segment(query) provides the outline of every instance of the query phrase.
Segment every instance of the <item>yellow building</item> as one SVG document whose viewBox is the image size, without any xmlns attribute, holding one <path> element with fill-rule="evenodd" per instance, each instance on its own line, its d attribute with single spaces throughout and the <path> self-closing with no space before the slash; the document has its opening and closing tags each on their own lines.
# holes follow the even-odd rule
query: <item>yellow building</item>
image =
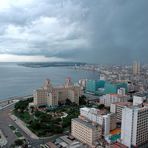
<svg viewBox="0 0 148 148">
<path fill-rule="evenodd" d="M 72 83 L 70 78 L 67 78 L 65 84 L 63 86 L 53 87 L 49 79 L 46 80 L 43 87 L 34 91 L 33 95 L 34 97 L 34 105 L 37 106 L 47 105 L 50 106 L 56 106 L 60 103 L 63 103 L 67 100 L 65 99 L 69 99 L 72 103 L 73 102 L 77 104 L 79 104 L 79 98 L 81 94 L 81 91 L 79 86 Z"/>
<path fill-rule="evenodd" d="M 100 137 L 102 133 L 102 128 L 99 128 L 101 127 L 97 124 L 95 124 L 89 121 L 83 120 L 79 118 L 74 118 L 76 119 L 72 119 L 71 128 L 71 132 L 72 136 L 73 136 L 80 141 L 90 146 L 91 147 L 95 147 L 96 142 Z"/>
</svg>

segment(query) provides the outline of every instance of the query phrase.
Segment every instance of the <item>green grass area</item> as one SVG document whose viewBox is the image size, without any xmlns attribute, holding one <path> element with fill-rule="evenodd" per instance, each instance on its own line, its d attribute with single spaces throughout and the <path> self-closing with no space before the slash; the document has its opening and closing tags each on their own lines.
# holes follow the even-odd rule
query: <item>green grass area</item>
<svg viewBox="0 0 148 148">
<path fill-rule="evenodd" d="M 70 129 L 71 123 L 71 119 L 76 118 L 77 118 L 80 113 L 79 110 L 82 104 L 83 105 L 87 103 L 85 101 L 82 97 L 81 101 L 80 106 L 74 103 L 73 104 L 68 101 L 67 99 L 67 104 L 65 105 L 59 105 L 59 107 L 55 108 L 50 108 L 47 110 L 42 112 L 42 111 L 37 110 L 33 109 L 31 113 L 32 114 L 29 114 L 28 105 L 32 100 L 28 100 L 20 101 L 15 104 L 14 114 L 19 118 L 26 123 L 28 128 L 38 136 L 41 137 L 49 137 L 52 135 L 58 135 L 66 131 L 69 131 Z M 63 112 L 67 113 L 67 116 L 61 119 L 61 116 L 63 116 Z"/>
<path fill-rule="evenodd" d="M 23 121 L 26 123 L 28 123 L 32 117 L 30 115 L 27 111 L 23 112 L 20 112 L 14 111 L 14 114 L 18 117 Z"/>
</svg>

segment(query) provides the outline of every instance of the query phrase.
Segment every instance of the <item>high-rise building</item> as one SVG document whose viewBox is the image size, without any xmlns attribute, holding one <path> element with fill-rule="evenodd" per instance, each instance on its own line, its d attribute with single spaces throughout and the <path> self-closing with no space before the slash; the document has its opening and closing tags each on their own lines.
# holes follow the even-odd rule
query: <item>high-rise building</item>
<svg viewBox="0 0 148 148">
<path fill-rule="evenodd" d="M 134 61 L 133 66 L 133 74 L 135 75 L 140 74 L 140 62 Z"/>
<path fill-rule="evenodd" d="M 122 111 L 125 107 L 129 107 L 133 105 L 132 104 L 131 102 L 115 102 L 117 103 L 112 103 L 110 107 L 110 111 L 111 113 L 115 113 L 117 118 L 117 121 L 121 121 L 122 119 Z"/>
<path fill-rule="evenodd" d="M 142 146 L 143 144 L 146 147 L 148 147 L 148 107 L 141 107 L 143 108 L 135 107 L 134 106 L 130 108 L 126 107 L 125 107 L 122 112 L 122 119 L 121 136 L 121 143 L 127 146 L 128 146 L 128 148 L 134 147 L 138 148 Z"/>
</svg>

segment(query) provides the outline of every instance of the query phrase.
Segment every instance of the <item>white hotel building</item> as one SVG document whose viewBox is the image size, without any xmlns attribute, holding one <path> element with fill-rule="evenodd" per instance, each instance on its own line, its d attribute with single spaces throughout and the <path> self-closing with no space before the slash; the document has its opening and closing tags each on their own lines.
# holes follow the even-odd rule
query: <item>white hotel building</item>
<svg viewBox="0 0 148 148">
<path fill-rule="evenodd" d="M 138 108 L 140 107 L 130 107 L 132 108 L 125 107 L 122 112 L 122 119 L 121 136 L 121 143 L 125 145 L 130 148 L 133 147 L 139 148 L 141 145 L 145 145 L 146 147 L 144 148 L 147 148 L 148 146 L 148 107 Z"/>
<path fill-rule="evenodd" d="M 108 114 L 105 112 L 94 108 L 90 108 L 84 107 L 85 108 L 80 108 L 80 117 L 82 117 L 83 119 L 83 117 L 95 123 L 96 123 L 102 127 L 102 128 L 103 133 L 101 133 L 105 136 L 109 135 L 111 130 L 114 130 L 116 127 L 116 118 L 115 114 L 112 113 Z"/>
</svg>

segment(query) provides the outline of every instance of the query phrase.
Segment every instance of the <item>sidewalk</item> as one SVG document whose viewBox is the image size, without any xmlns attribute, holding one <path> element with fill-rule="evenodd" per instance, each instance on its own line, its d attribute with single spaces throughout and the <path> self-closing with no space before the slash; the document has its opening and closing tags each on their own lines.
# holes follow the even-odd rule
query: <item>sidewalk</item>
<svg viewBox="0 0 148 148">
<path fill-rule="evenodd" d="M 11 114 L 10 113 L 10 117 L 13 121 L 14 119 L 14 121 L 25 133 L 33 139 L 38 139 L 40 138 L 36 135 L 26 127 L 26 124 L 20 120 L 20 119 L 15 116 Z"/>
<path fill-rule="evenodd" d="M 1 130 L 0 131 L 0 147 L 2 147 L 6 145 L 7 144 L 7 140 L 3 134 Z"/>
</svg>

